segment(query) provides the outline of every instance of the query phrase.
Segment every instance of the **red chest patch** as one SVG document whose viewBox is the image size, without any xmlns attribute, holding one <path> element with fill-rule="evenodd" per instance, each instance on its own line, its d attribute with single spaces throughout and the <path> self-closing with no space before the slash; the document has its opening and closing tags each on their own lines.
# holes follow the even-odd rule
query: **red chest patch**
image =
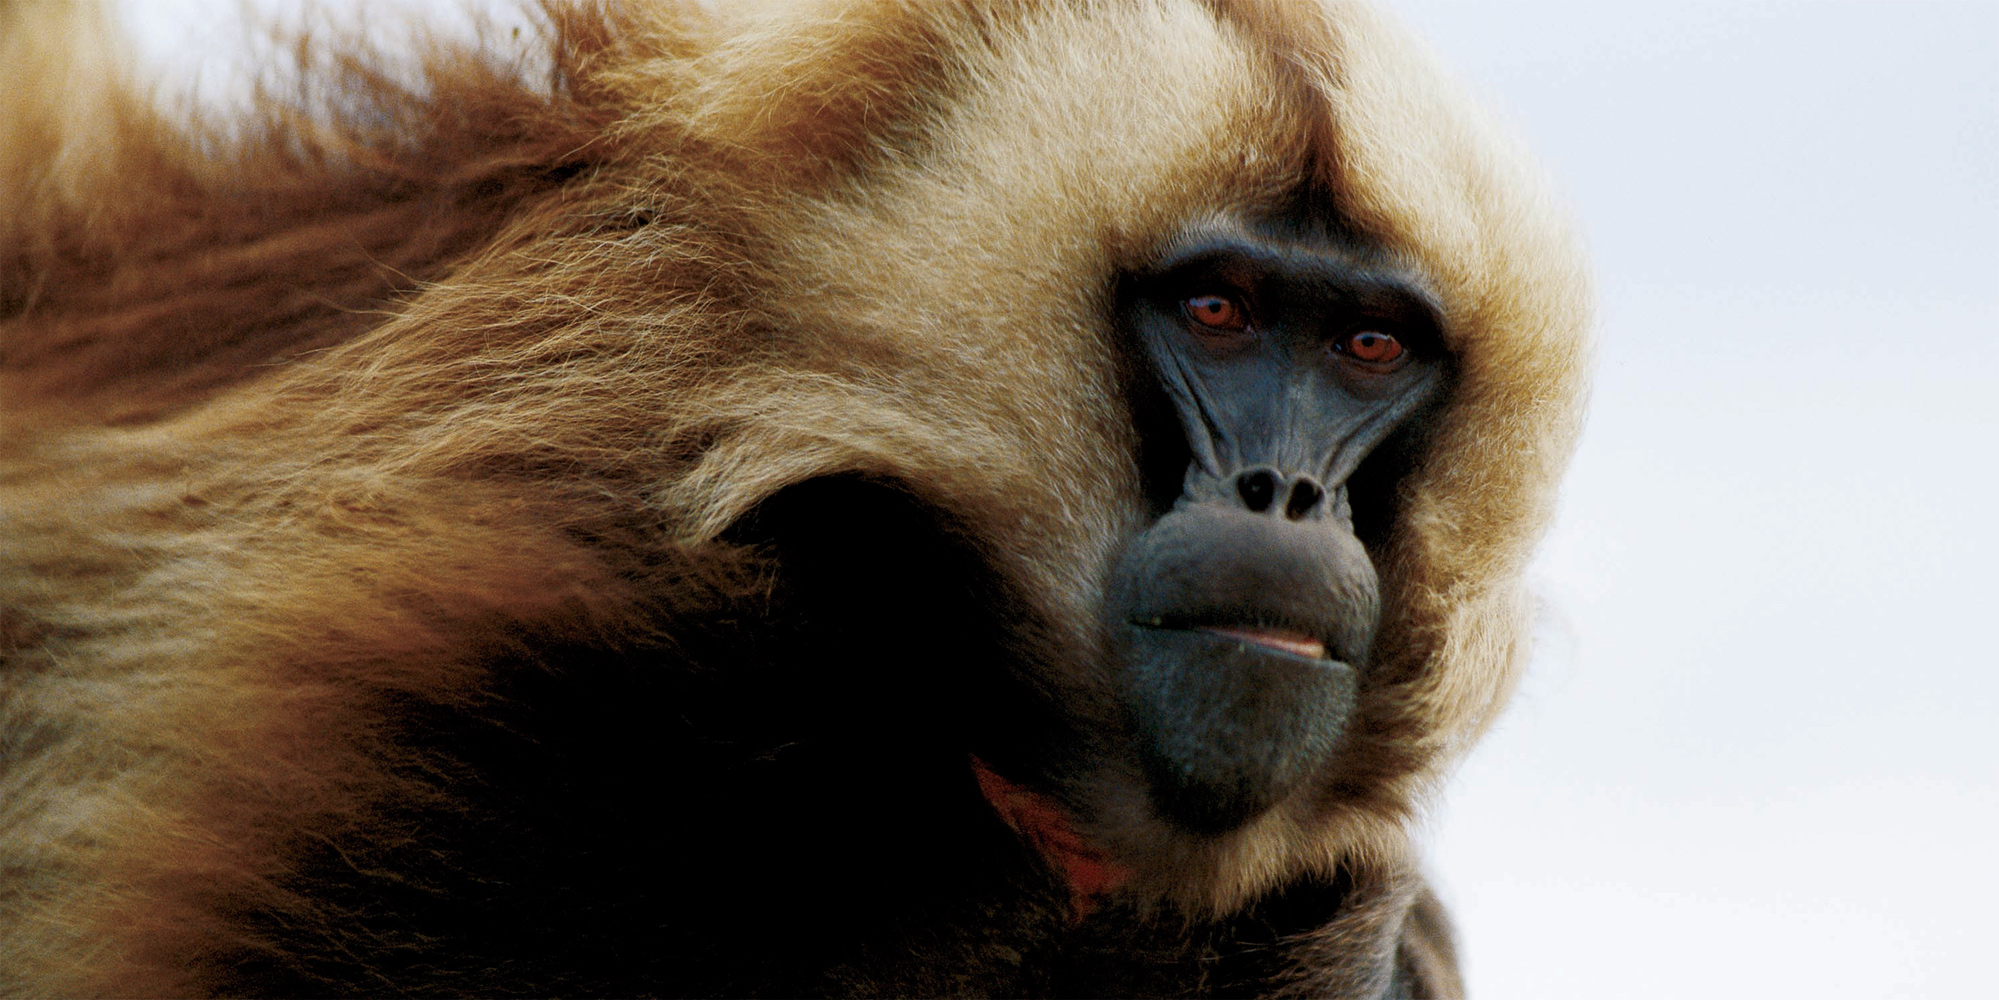
<svg viewBox="0 0 1999 1000">
<path fill-rule="evenodd" d="M 1097 897 L 1114 889 L 1131 875 L 1130 870 L 1118 865 L 1076 833 L 1066 811 L 1050 799 L 1001 777 L 975 756 L 970 760 L 982 794 L 1005 822 L 1064 877 L 1069 887 L 1074 918 L 1080 921 L 1094 909 Z"/>
</svg>

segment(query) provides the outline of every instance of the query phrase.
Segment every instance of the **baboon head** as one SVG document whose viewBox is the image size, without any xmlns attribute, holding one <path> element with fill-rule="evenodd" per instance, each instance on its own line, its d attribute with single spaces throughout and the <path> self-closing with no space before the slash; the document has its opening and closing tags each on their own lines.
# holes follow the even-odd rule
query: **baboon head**
<svg viewBox="0 0 1999 1000">
<path fill-rule="evenodd" d="M 933 542 L 959 554 L 951 585 L 906 565 L 915 594 L 829 616 L 865 633 L 870 677 L 894 676 L 897 698 L 934 697 L 952 748 L 973 756 L 989 798 L 1037 843 L 1083 843 L 1092 859 L 1055 865 L 1104 872 L 1135 896 L 1224 911 L 1304 871 L 1329 873 L 1354 852 L 1389 851 L 1423 787 L 1502 704 L 1519 658 L 1527 606 L 1517 581 L 1575 429 L 1586 305 L 1572 243 L 1533 175 L 1440 85 L 1395 28 L 1361 8 L 1169 4 L 923 21 L 939 47 L 917 56 L 858 53 L 794 112 L 761 106 L 729 139 L 763 177 L 787 170 L 811 192 L 780 226 L 771 335 L 791 364 L 826 378 L 776 388 L 753 422 L 823 461 L 716 514 L 739 527 L 796 483 L 867 482 L 923 511 L 841 551 L 845 562 L 882 568 Z M 832 147 L 817 113 L 864 85 L 876 119 Z M 846 516 L 783 528 L 764 515 L 765 539 L 835 531 Z M 735 492 L 725 475 L 695 475 L 704 505 Z"/>
</svg>

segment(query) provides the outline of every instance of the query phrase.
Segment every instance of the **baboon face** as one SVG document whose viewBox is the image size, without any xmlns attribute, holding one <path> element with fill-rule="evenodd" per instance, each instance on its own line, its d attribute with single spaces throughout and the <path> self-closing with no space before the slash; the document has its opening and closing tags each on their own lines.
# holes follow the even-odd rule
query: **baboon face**
<svg viewBox="0 0 1999 1000">
<path fill-rule="evenodd" d="M 1380 597 L 1376 571 L 1356 533 L 1349 479 L 1372 449 L 1440 391 L 1444 369 L 1433 312 L 1407 280 L 1370 271 L 1328 243 L 1214 232 L 1185 240 L 1133 281 L 1122 306 L 1176 426 L 1147 428 L 1165 464 L 1183 455 L 1184 466 L 1165 512 L 1129 541 L 1118 560 L 1105 608 L 1120 664 L 1120 694 L 1138 739 L 1152 800 L 1160 814 L 1189 832 L 1231 831 L 1271 807 L 1323 763 L 1338 741 L 1374 640 Z"/>
</svg>

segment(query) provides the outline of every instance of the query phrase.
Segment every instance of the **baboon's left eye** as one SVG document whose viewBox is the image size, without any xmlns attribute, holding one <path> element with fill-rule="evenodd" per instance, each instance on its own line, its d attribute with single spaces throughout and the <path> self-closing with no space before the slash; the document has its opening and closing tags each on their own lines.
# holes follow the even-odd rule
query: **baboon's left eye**
<svg viewBox="0 0 1999 1000">
<path fill-rule="evenodd" d="M 1372 329 L 1350 333 L 1335 345 L 1336 350 L 1356 360 L 1372 366 L 1386 366 L 1395 364 L 1406 356 L 1405 348 L 1395 336 Z"/>
<path fill-rule="evenodd" d="M 1217 295 L 1199 295 L 1182 300 L 1182 307 L 1188 316 L 1198 324 L 1215 330 L 1235 332 L 1246 328 L 1248 321 L 1247 313 L 1238 303 L 1228 297 Z"/>
</svg>

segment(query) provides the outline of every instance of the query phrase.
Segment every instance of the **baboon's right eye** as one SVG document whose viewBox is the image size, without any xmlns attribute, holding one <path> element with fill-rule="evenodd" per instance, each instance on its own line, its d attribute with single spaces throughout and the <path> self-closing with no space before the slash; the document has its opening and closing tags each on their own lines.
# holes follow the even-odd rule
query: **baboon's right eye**
<svg viewBox="0 0 1999 1000">
<path fill-rule="evenodd" d="M 1239 303 L 1225 296 L 1207 294 L 1195 296 L 1182 300 L 1182 307 L 1188 317 L 1201 326 L 1217 331 L 1240 332 L 1248 327 L 1248 315 Z"/>
</svg>

